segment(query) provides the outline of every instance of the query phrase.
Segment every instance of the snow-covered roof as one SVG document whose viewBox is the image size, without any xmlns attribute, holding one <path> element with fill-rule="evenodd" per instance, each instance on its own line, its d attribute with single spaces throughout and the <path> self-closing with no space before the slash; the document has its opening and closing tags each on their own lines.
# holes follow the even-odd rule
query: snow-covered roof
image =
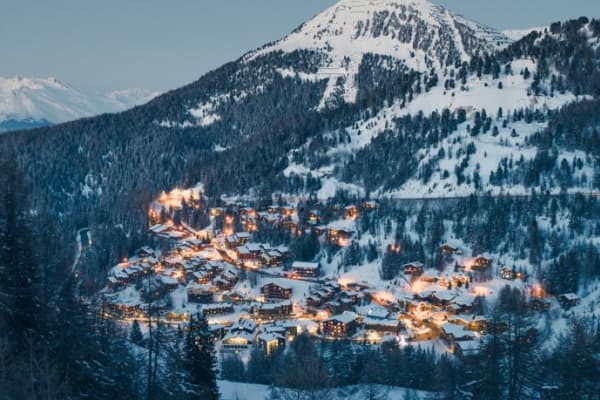
<svg viewBox="0 0 600 400">
<path fill-rule="evenodd" d="M 355 222 L 352 220 L 346 219 L 342 219 L 329 223 L 325 228 L 337 231 L 354 232 L 355 230 Z"/>
<path fill-rule="evenodd" d="M 285 339 L 284 337 L 278 334 L 274 333 L 263 333 L 259 335 L 258 334 L 258 339 L 262 341 L 267 342 L 277 341 L 281 339 Z"/>
<path fill-rule="evenodd" d="M 446 323 L 444 324 L 443 324 L 442 328 L 446 334 L 451 335 L 456 339 L 458 339 L 466 337 L 473 337 L 475 336 L 474 332 L 470 331 L 466 329 L 462 326 L 450 323 Z"/>
<path fill-rule="evenodd" d="M 577 294 L 573 293 L 565 293 L 567 294 L 562 294 L 559 296 L 567 300 L 571 301 L 575 301 L 579 299 L 579 297 Z"/>
<path fill-rule="evenodd" d="M 292 263 L 292 268 L 299 269 L 319 269 L 319 264 L 314 262 L 308 262 L 296 261 Z"/>
<path fill-rule="evenodd" d="M 346 324 L 356 321 L 358 319 L 358 315 L 356 313 L 348 311 L 346 311 L 341 314 L 330 317 L 327 321 L 334 321 Z"/>
</svg>

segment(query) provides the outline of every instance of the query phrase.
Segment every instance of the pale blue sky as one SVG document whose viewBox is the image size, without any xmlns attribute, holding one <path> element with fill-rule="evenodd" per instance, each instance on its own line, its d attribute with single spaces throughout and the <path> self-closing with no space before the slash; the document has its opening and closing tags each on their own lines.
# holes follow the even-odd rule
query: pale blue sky
<svg viewBox="0 0 600 400">
<path fill-rule="evenodd" d="M 238 57 L 247 51 L 284 35 L 312 16 L 336 1 L 332 0 L 53 0 L 0 0 L 0 76 L 56 77 L 84 90 L 105 91 L 122 88 L 141 87 L 156 90 L 167 90 L 193 81 L 209 70 Z M 491 26 L 501 29 L 546 25 L 551 22 L 581 16 L 600 17 L 600 0 L 439 0 L 438 2 L 457 12 Z"/>
</svg>

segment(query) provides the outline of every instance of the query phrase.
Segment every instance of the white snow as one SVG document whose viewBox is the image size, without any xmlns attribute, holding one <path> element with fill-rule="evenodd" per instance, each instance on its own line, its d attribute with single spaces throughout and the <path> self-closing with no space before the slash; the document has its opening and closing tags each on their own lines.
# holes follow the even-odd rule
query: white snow
<svg viewBox="0 0 600 400">
<path fill-rule="evenodd" d="M 251 384 L 238 382 L 222 381 L 218 381 L 220 392 L 223 400 L 265 400 L 269 398 L 270 392 L 270 386 L 266 385 Z M 328 399 L 361 400 L 365 398 L 367 389 L 366 386 L 358 385 L 354 386 L 339 388 L 327 392 Z M 407 394 L 413 395 L 409 397 L 418 400 L 429 398 L 432 393 L 396 387 L 379 386 L 380 393 L 387 393 L 387 398 L 393 400 L 406 398 Z"/>
<path fill-rule="evenodd" d="M 38 78 L 24 78 L 20 77 L 10 78 L 0 77 L 0 122 L 10 119 L 19 120 L 26 120 L 47 121 L 51 123 L 60 123 L 84 117 L 88 117 L 108 112 L 118 112 L 146 102 L 158 95 L 158 93 L 140 89 L 133 89 L 113 92 L 106 94 L 91 94 L 85 93 L 61 82 L 55 78 L 42 79 Z"/>
<path fill-rule="evenodd" d="M 435 5 L 425 0 L 343 0 L 323 12 L 305 24 L 298 30 L 272 45 L 248 54 L 245 60 L 250 60 L 274 51 L 290 52 L 301 49 L 319 51 L 327 55 L 316 74 L 303 74 L 290 70 L 280 70 L 282 76 L 297 76 L 304 80 L 328 79 L 328 84 L 321 102 L 319 108 L 326 108 L 331 100 L 340 93 L 348 104 L 356 100 L 356 77 L 364 55 L 368 53 L 391 56 L 404 62 L 406 66 L 418 71 L 427 71 L 430 67 L 425 59 L 432 59 L 439 67 L 440 61 L 435 54 L 435 49 L 439 47 L 445 48 L 451 43 L 457 48 L 463 60 L 468 61 L 470 56 L 465 49 L 462 36 L 458 30 L 459 25 L 471 30 L 480 47 L 490 51 L 501 48 L 512 42 L 509 38 L 492 29 L 452 13 L 443 7 Z M 415 20 L 427 23 L 431 30 L 435 29 L 451 31 L 451 40 L 436 33 L 432 48 L 426 51 L 414 47 L 413 42 L 416 35 L 416 28 L 411 30 L 413 39 L 405 42 L 398 40 L 399 30 L 393 26 L 416 24 Z M 370 27 L 376 14 L 381 15 L 381 12 L 389 12 L 387 33 L 375 38 L 370 31 Z"/>
<path fill-rule="evenodd" d="M 544 30 L 548 28 L 547 27 L 541 26 L 542 27 L 537 27 L 522 29 L 518 29 L 504 30 L 502 33 L 506 36 L 515 41 L 517 41 L 530 34 L 530 33 L 535 31 L 540 32 L 544 32 Z"/>
</svg>

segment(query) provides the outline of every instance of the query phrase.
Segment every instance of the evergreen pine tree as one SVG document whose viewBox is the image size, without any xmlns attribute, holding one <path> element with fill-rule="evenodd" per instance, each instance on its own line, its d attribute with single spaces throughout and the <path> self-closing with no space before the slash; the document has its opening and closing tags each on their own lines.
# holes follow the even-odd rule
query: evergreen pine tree
<svg viewBox="0 0 600 400">
<path fill-rule="evenodd" d="M 131 342 L 137 345 L 141 345 L 142 344 L 144 339 L 141 330 L 138 320 L 134 320 L 134 321 L 131 328 L 130 337 Z"/>
<path fill-rule="evenodd" d="M 214 351 L 214 344 L 208 327 L 208 323 L 206 319 L 203 315 L 199 314 L 195 317 L 191 317 L 189 325 L 189 329 L 184 346 L 185 357 L 184 364 L 185 369 L 188 375 L 187 382 L 190 392 L 195 394 L 191 398 L 199 398 L 209 400 L 215 400 L 219 399 L 219 393 L 216 381 L 216 359 Z"/>
</svg>

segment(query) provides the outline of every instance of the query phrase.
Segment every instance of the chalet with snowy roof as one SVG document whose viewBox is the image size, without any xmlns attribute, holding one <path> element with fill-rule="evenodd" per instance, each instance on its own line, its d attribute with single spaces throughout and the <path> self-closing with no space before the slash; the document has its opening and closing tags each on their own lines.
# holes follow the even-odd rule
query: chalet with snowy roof
<svg viewBox="0 0 600 400">
<path fill-rule="evenodd" d="M 344 337 L 349 336 L 355 333 L 358 326 L 359 317 L 355 313 L 346 311 L 341 314 L 332 317 L 326 320 L 321 323 L 321 330 L 325 335 L 337 337 Z"/>
<path fill-rule="evenodd" d="M 171 291 L 176 289 L 179 285 L 179 281 L 171 276 L 165 275 L 160 275 L 160 280 L 163 286 L 167 291 Z"/>
<path fill-rule="evenodd" d="M 227 269 L 222 273 L 221 277 L 229 282 L 233 285 L 234 285 L 239 281 L 239 277 L 236 271 L 235 271 L 231 269 Z"/>
<path fill-rule="evenodd" d="M 258 346 L 264 350 L 268 355 L 279 349 L 285 348 L 286 342 L 286 338 L 280 334 L 272 333 L 263 333 L 257 336 L 257 340 Z"/>
<path fill-rule="evenodd" d="M 344 218 L 349 219 L 354 219 L 358 218 L 359 214 L 359 210 L 357 206 L 353 205 L 350 205 L 344 208 Z"/>
<path fill-rule="evenodd" d="M 428 297 L 431 303 L 440 306 L 447 306 L 453 302 L 451 301 L 457 297 L 457 294 L 453 293 L 449 291 L 434 291 Z"/>
<path fill-rule="evenodd" d="M 142 247 L 136 251 L 136 255 L 142 259 L 150 257 L 154 257 L 156 255 L 154 250 L 148 246 L 143 246 L 145 247 Z"/>
<path fill-rule="evenodd" d="M 266 252 L 263 257 L 264 261 L 264 264 L 272 267 L 276 267 L 282 265 L 284 261 L 284 258 L 279 251 L 275 250 L 271 250 L 267 252 Z"/>
<path fill-rule="evenodd" d="M 224 266 L 231 265 L 231 264 L 224 263 L 220 262 L 210 262 L 206 264 L 206 269 L 209 273 L 213 274 L 213 276 L 218 274 L 224 271 Z"/>
<path fill-rule="evenodd" d="M 472 266 L 471 264 L 471 269 L 475 271 L 484 271 L 490 269 L 492 266 L 492 259 L 482 256 L 477 256 L 473 261 Z"/>
<path fill-rule="evenodd" d="M 479 339 L 472 340 L 458 341 L 454 343 L 454 354 L 458 357 L 464 358 L 471 357 L 478 355 L 483 347 L 483 342 Z"/>
<path fill-rule="evenodd" d="M 223 299 L 226 301 L 236 304 L 242 304 L 251 302 L 251 299 L 249 298 L 245 295 L 237 291 L 232 291 L 224 294 L 223 295 Z"/>
<path fill-rule="evenodd" d="M 287 285 L 279 284 L 271 282 L 262 286 L 260 290 L 266 299 L 284 299 L 286 300 L 291 298 L 292 294 L 292 287 Z"/>
<path fill-rule="evenodd" d="M 363 318 L 364 329 L 369 330 L 380 332 L 386 332 L 390 333 L 395 334 L 399 332 L 401 328 L 401 322 L 397 319 L 393 319 L 387 318 L 383 319 L 375 318 L 368 316 Z"/>
<path fill-rule="evenodd" d="M 255 310 L 258 317 L 262 319 L 276 319 L 285 318 L 291 315 L 293 310 L 292 302 L 288 300 L 283 302 L 277 303 L 263 303 L 259 305 Z"/>
<path fill-rule="evenodd" d="M 246 243 L 245 247 L 250 253 L 252 258 L 256 259 L 260 257 L 260 256 L 263 251 L 263 249 L 260 244 L 256 243 Z"/>
<path fill-rule="evenodd" d="M 230 327 L 229 331 L 232 332 L 243 332 L 247 333 L 252 334 L 256 331 L 257 326 L 258 326 L 256 322 L 252 319 L 240 318 Z"/>
<path fill-rule="evenodd" d="M 574 293 L 565 293 L 567 294 L 562 294 L 558 296 L 558 299 L 561 305 L 564 309 L 569 309 L 576 306 L 580 304 L 580 299 L 578 295 Z"/>
<path fill-rule="evenodd" d="M 316 294 L 309 295 L 311 296 L 306 297 L 306 303 L 307 307 L 316 308 L 320 307 L 324 304 L 325 300 L 320 295 Z"/>
<path fill-rule="evenodd" d="M 228 351 L 239 351 L 248 349 L 253 344 L 254 340 L 254 336 L 251 334 L 240 332 L 230 332 L 222 339 L 222 344 L 223 350 Z"/>
<path fill-rule="evenodd" d="M 236 248 L 236 254 L 238 261 L 245 262 L 250 261 L 254 259 L 254 257 L 250 251 L 246 246 L 240 246 Z"/>
<path fill-rule="evenodd" d="M 225 240 L 225 244 L 227 247 L 232 249 L 240 246 L 241 244 L 239 243 L 236 235 L 229 235 Z"/>
<path fill-rule="evenodd" d="M 350 226 L 346 223 L 338 223 L 331 223 L 327 228 L 327 239 L 331 242 L 343 246 L 351 239 L 354 233 L 354 228 Z"/>
<path fill-rule="evenodd" d="M 125 302 L 121 302 L 116 299 L 107 299 L 106 306 L 110 312 L 114 313 L 123 317 L 137 318 L 143 316 L 144 308 L 142 303 L 138 300 L 132 300 Z"/>
<path fill-rule="evenodd" d="M 418 262 L 413 262 L 406 264 L 402 266 L 403 273 L 406 275 L 409 275 L 414 277 L 418 277 L 422 275 L 424 270 L 424 264 L 420 262 L 416 261 Z"/>
<path fill-rule="evenodd" d="M 474 297 L 470 299 L 462 295 L 460 295 L 452 300 L 451 303 L 445 306 L 443 309 L 452 314 L 462 315 L 466 315 L 472 313 L 473 309 Z"/>
<path fill-rule="evenodd" d="M 233 313 L 234 311 L 233 305 L 229 303 L 218 303 L 216 304 L 207 304 L 202 306 L 202 314 L 205 316 L 209 316 L 229 314 Z"/>
<path fill-rule="evenodd" d="M 461 253 L 460 249 L 456 246 L 450 243 L 445 243 L 440 246 L 439 251 L 442 255 L 456 255 L 461 254 Z"/>
<path fill-rule="evenodd" d="M 210 282 L 212 278 L 212 274 L 208 271 L 199 271 L 192 273 L 192 275 L 193 279 L 196 283 L 204 285 L 209 283 Z"/>
<path fill-rule="evenodd" d="M 211 287 L 206 285 L 192 285 L 187 288 L 187 294 L 188 302 L 196 303 L 207 304 L 213 303 L 214 299 L 214 295 Z"/>
<path fill-rule="evenodd" d="M 313 262 L 307 262 L 295 261 L 292 265 L 292 269 L 295 274 L 301 277 L 314 278 L 318 277 L 320 274 L 320 264 Z"/>
<path fill-rule="evenodd" d="M 463 326 L 450 323 L 444 323 L 441 328 L 441 336 L 447 343 L 452 344 L 458 341 L 465 341 L 472 340 L 476 338 L 476 333 L 467 329 Z"/>
<path fill-rule="evenodd" d="M 231 282 L 232 281 L 226 279 L 221 276 L 220 276 L 213 280 L 213 284 L 216 286 L 219 291 L 227 291 L 232 289 L 235 285 L 235 283 Z"/>
<path fill-rule="evenodd" d="M 484 316 L 468 315 L 454 315 L 448 318 L 449 322 L 457 325 L 464 326 L 466 329 L 477 332 L 484 332 L 487 328 L 487 320 Z"/>
</svg>

